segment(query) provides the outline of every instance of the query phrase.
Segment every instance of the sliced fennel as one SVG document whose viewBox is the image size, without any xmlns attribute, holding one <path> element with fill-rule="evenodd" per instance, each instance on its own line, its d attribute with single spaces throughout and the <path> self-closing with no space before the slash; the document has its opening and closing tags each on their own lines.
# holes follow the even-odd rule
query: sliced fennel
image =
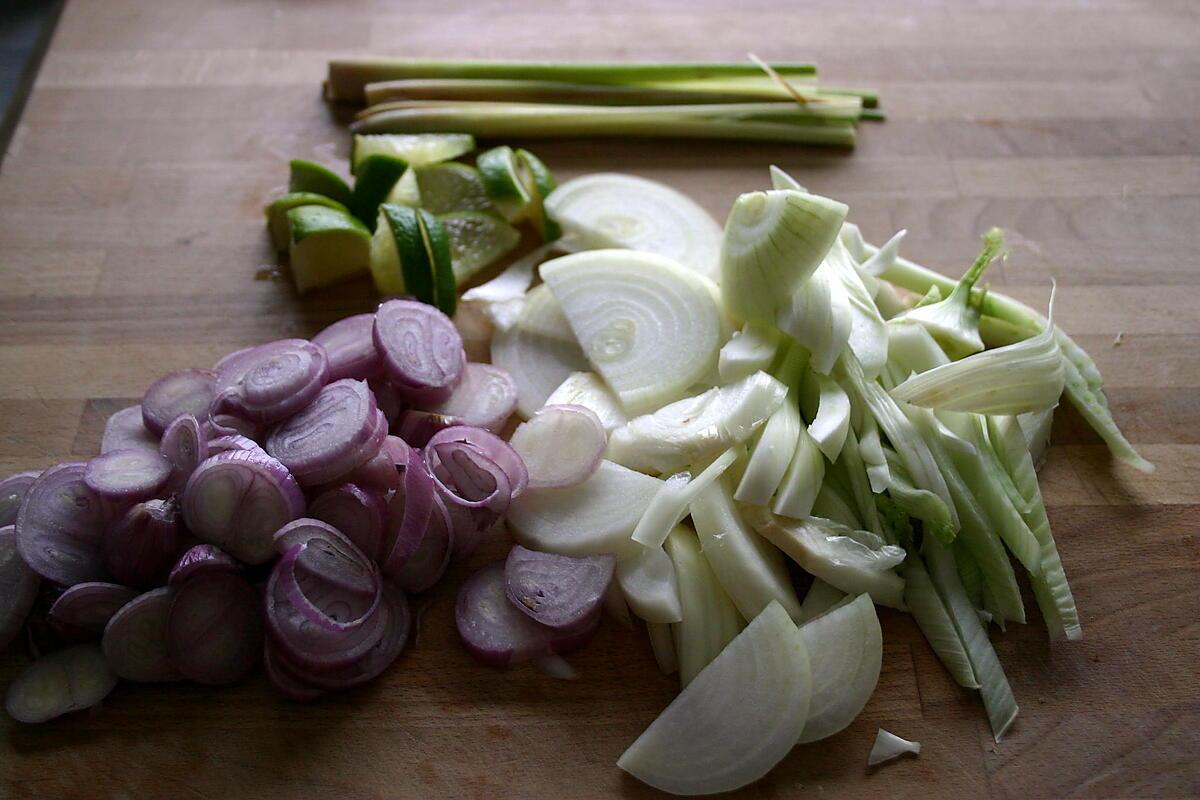
<svg viewBox="0 0 1200 800">
<path fill-rule="evenodd" d="M 885 544 L 880 537 L 868 531 L 855 531 L 832 521 L 814 517 L 801 520 L 789 519 L 772 514 L 765 509 L 754 507 L 746 510 L 746 520 L 763 536 L 813 575 L 850 594 L 868 593 L 876 603 L 903 610 L 903 581 L 893 569 L 905 559 L 905 551 L 897 546 Z"/>
<path fill-rule="evenodd" d="M 803 518 L 810 514 L 825 476 L 825 461 L 816 442 L 811 436 L 805 426 L 801 423 L 793 456 L 771 506 L 775 513 L 794 518 Z"/>
<path fill-rule="evenodd" d="M 635 615 L 649 623 L 665 624 L 678 622 L 683 618 L 677 575 L 672 561 L 661 546 L 648 547 L 630 541 L 620 547 L 615 574 L 619 586 L 630 608 Z"/>
<path fill-rule="evenodd" d="M 878 278 L 893 265 L 898 255 L 900 245 L 907 234 L 907 230 L 900 230 L 874 253 L 861 260 L 861 270 L 868 275 Z M 858 233 L 857 245 L 862 246 L 861 233 Z M 858 260 L 859 254 L 852 250 L 851 252 Z M 843 244 L 847 238 L 843 236 Z M 866 255 L 864 251 L 861 255 Z"/>
<path fill-rule="evenodd" d="M 660 547 L 666 539 L 671 529 L 678 525 L 688 513 L 689 506 L 698 495 L 720 478 L 739 456 L 741 448 L 730 448 L 716 458 L 694 478 L 688 472 L 678 473 L 667 478 L 663 483 L 635 528 L 631 538 L 642 545 L 649 547 Z"/>
<path fill-rule="evenodd" d="M 802 602 L 799 616 L 796 620 L 797 624 L 802 625 L 814 619 L 831 610 L 847 597 L 846 593 L 818 578 L 814 578 L 811 585 Z"/>
<path fill-rule="evenodd" d="M 905 600 L 911 613 L 934 652 L 956 682 L 965 688 L 976 689 L 980 687 L 961 639 L 921 560 L 915 557 L 909 557 L 902 568 L 905 581 Z"/>
<path fill-rule="evenodd" d="M 649 785 L 676 795 L 701 795 L 736 790 L 762 777 L 791 751 L 806 723 L 813 688 L 807 649 L 801 635 L 782 607 L 772 604 L 757 617 L 684 690 L 619 758 L 618 766 Z"/>
<path fill-rule="evenodd" d="M 816 499 L 813 504 L 812 515 L 832 520 L 854 529 L 862 529 L 864 525 L 842 491 L 831 481 L 826 481 L 822 485 Z"/>
<path fill-rule="evenodd" d="M 809 713 L 798 743 L 808 743 L 831 736 L 847 727 L 862 710 L 877 685 L 882 663 L 882 633 L 871 596 L 863 594 L 848 603 L 806 623 L 799 629 L 810 656 L 813 690 Z"/>
<path fill-rule="evenodd" d="M 572 487 L 528 489 L 514 499 L 507 512 L 507 522 L 516 540 L 530 549 L 575 556 L 614 553 L 625 544 L 661 484 L 660 480 L 603 460 L 597 470 L 585 481 Z"/>
<path fill-rule="evenodd" d="M 715 365 L 721 337 L 721 314 L 705 279 L 668 258 L 652 254 L 610 249 L 572 254 L 543 264 L 540 273 L 557 299 L 589 361 L 616 392 L 629 413 L 643 413 L 678 399 Z"/>
<path fill-rule="evenodd" d="M 761 370 L 768 370 L 775 359 L 780 346 L 780 335 L 774 327 L 748 321 L 721 349 L 718 356 L 718 372 L 721 383 L 729 383 Z"/>
<path fill-rule="evenodd" d="M 646 626 L 652 649 L 656 662 L 664 675 L 670 675 L 676 673 L 679 668 L 670 624 L 660 623 L 647 623 Z"/>
<path fill-rule="evenodd" d="M 596 375 L 590 372 L 576 372 L 568 376 L 546 399 L 545 405 L 578 405 L 589 409 L 596 414 L 607 433 L 627 422 L 628 418 L 619 400 L 609 387 Z"/>
<path fill-rule="evenodd" d="M 808 433 L 814 440 L 826 459 L 832 462 L 837 460 L 850 428 L 850 420 L 851 406 L 849 397 L 839 384 L 827 376 L 816 373 L 809 373 L 808 380 L 814 381 L 816 390 L 819 396 L 817 413 L 808 427 Z"/>
<path fill-rule="evenodd" d="M 729 386 L 711 389 L 699 395 L 672 403 L 653 413 L 637 417 L 612 432 L 606 457 L 625 466 L 667 474 L 687 465 L 709 459 L 734 444 L 744 441 L 770 417 L 784 401 L 787 387 L 762 371 Z"/>
<path fill-rule="evenodd" d="M 864 283 L 849 252 L 839 239 L 835 239 L 825 260 L 842 285 L 850 312 L 850 328 L 847 344 L 861 365 L 865 375 L 872 379 L 878 376 L 887 360 L 888 342 L 886 324 L 874 302 L 873 296 Z"/>
<path fill-rule="evenodd" d="M 913 486 L 903 465 L 894 451 L 889 448 L 884 453 L 889 466 L 890 478 L 888 493 L 891 498 L 905 513 L 914 518 L 922 520 L 926 529 L 946 542 L 954 541 L 955 531 L 949 508 L 939 497 L 931 492 Z"/>
<path fill-rule="evenodd" d="M 920 306 L 905 314 L 903 318 L 923 325 L 939 340 L 951 355 L 959 357 L 982 351 L 984 346 L 979 334 L 980 311 L 976 297 L 972 293 L 975 285 L 992 262 L 1004 254 L 1004 240 L 1000 229 L 993 228 L 984 235 L 982 251 L 974 263 L 956 285 L 950 295 L 939 302 Z M 896 257 L 894 253 L 877 275 L 883 275 L 896 264 Z M 875 255 L 883 252 L 882 247 Z"/>
<path fill-rule="evenodd" d="M 599 173 L 577 177 L 562 184 L 545 199 L 546 210 L 565 230 L 592 248 L 624 248 L 658 254 L 672 259 L 712 280 L 719 280 L 718 263 L 721 244 L 721 229 L 711 215 L 687 196 L 666 185 L 635 176 L 615 173 Z"/>
<path fill-rule="evenodd" d="M 913 376 L 892 390 L 891 395 L 898 400 L 934 409 L 977 412 L 987 414 L 1015 414 L 1045 410 L 1056 406 L 1064 388 L 1064 362 L 1052 324 L 1053 289 L 1051 295 L 1051 321 L 1043 332 L 1017 343 L 984 351 Z"/>
<path fill-rule="evenodd" d="M 832 467 L 834 474 L 843 476 L 855 504 L 857 515 L 864 523 L 866 529 L 878 534 L 883 533 L 876 507 L 875 496 L 872 491 L 856 437 L 853 431 L 849 431 L 839 459 Z"/>
<path fill-rule="evenodd" d="M 778 602 L 793 619 L 798 619 L 801 607 L 780 552 L 747 526 L 736 507 L 730 490 L 724 481 L 716 481 L 700 491 L 690 504 L 691 517 L 701 544 L 702 553 L 720 582 L 744 618 L 752 619 L 773 602 Z"/>
<path fill-rule="evenodd" d="M 1026 441 L 1026 447 L 1032 458 L 1034 464 L 1039 467 L 1044 459 L 1046 450 L 1049 445 L 1054 413 L 1054 409 L 1047 409 L 1043 411 L 1017 415 L 1017 420 Z"/>
<path fill-rule="evenodd" d="M 716 657 L 744 626 L 744 621 L 701 553 L 699 542 L 695 532 L 685 526 L 677 526 L 670 534 L 664 546 L 673 564 L 677 575 L 683 619 L 672 626 L 679 666 L 681 685 L 686 687 L 696 675 Z"/>
<path fill-rule="evenodd" d="M 868 766 L 876 766 L 899 757 L 905 754 L 911 754 L 916 755 L 920 753 L 921 743 L 904 739 L 880 728 L 868 757 Z"/>
<path fill-rule="evenodd" d="M 819 196 L 791 190 L 745 193 L 735 201 L 726 223 L 721 256 L 721 280 L 726 306 L 732 315 L 740 319 L 774 323 L 779 311 L 816 270 L 836 240 L 848 209 L 844 204 Z"/>
<path fill-rule="evenodd" d="M 872 491 L 876 493 L 881 493 L 887 490 L 891 481 L 890 469 L 883 447 L 878 426 L 870 415 L 865 415 L 862 424 L 856 428 L 859 441 L 859 450 L 865 466 Z"/>
<path fill-rule="evenodd" d="M 789 174 L 775 165 L 769 166 L 769 173 L 771 178 L 772 188 L 776 190 L 791 190 L 799 192 L 808 192 L 805 188 Z"/>
<path fill-rule="evenodd" d="M 803 426 L 799 412 L 794 403 L 786 399 L 776 411 L 772 414 L 755 443 L 748 462 L 736 490 L 735 497 L 739 502 L 757 505 L 767 505 L 783 481 L 798 445 Z"/>
<path fill-rule="evenodd" d="M 846 291 L 831 266 L 823 262 L 807 281 L 803 283 L 793 295 L 790 303 L 785 303 L 776 317 L 777 327 L 809 350 L 811 354 L 810 367 L 822 374 L 830 374 L 849 339 L 852 326 L 850 303 Z"/>
<path fill-rule="evenodd" d="M 533 333 L 519 325 L 520 315 L 519 311 L 513 323 L 507 327 L 497 325 L 492 341 L 491 352 L 492 362 L 510 374 L 518 388 L 518 411 L 524 418 L 529 418 L 546 403 L 547 399 L 571 374 L 587 369 L 587 362 L 578 344 L 550 338 Z"/>
</svg>

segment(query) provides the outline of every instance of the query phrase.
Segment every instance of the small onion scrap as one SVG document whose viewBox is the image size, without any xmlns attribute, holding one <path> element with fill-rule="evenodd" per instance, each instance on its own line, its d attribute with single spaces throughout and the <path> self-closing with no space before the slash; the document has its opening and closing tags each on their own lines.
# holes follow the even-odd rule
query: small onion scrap
<svg viewBox="0 0 1200 800">
<path fill-rule="evenodd" d="M 123 607 L 138 596 L 137 590 L 117 584 L 101 582 L 80 583 L 68 589 L 55 600 L 48 613 L 48 620 L 58 634 L 68 640 L 78 641 L 99 640 L 109 621 Z"/>
<path fill-rule="evenodd" d="M 208 458 L 210 451 L 209 444 L 195 416 L 185 414 L 177 417 L 166 429 L 160 442 L 160 453 L 172 466 L 171 485 L 181 487 L 199 464 Z"/>
<path fill-rule="evenodd" d="M 388 300 L 376 312 L 373 332 L 374 342 L 381 355 L 385 374 L 402 396 L 415 403 L 424 404 L 438 403 L 448 399 L 461 379 L 466 364 L 462 339 L 450 318 L 433 307 L 420 302 L 405 300 Z"/>
<path fill-rule="evenodd" d="M 337 380 L 345 378 L 360 379 L 374 378 L 380 374 L 382 369 L 380 356 L 373 339 L 375 315 L 368 313 L 351 316 L 338 321 L 324 329 L 312 338 L 313 343 L 324 348 L 329 362 L 329 380 Z"/>
<path fill-rule="evenodd" d="M 84 481 L 86 466 L 81 463 L 66 463 L 47 469 L 31 485 L 22 504 L 15 527 L 18 549 L 25 562 L 41 576 L 62 586 L 104 579 L 105 573 L 100 553 L 106 513 L 103 501 Z"/>
<path fill-rule="evenodd" d="M 141 408 L 144 426 L 153 433 L 161 436 L 171 423 L 180 416 L 187 414 L 199 419 L 205 418 L 216 395 L 217 373 L 211 370 L 190 369 L 167 374 L 150 385 L 142 399 Z"/>
<path fill-rule="evenodd" d="M 249 348 L 231 354 L 220 360 L 215 367 L 217 392 L 210 409 L 211 414 L 229 413 L 252 421 L 267 423 L 283 419 L 299 411 L 309 404 L 329 379 L 329 364 L 323 348 L 306 340 L 288 339 Z"/>
<path fill-rule="evenodd" d="M 613 555 L 575 557 L 536 552 L 517 545 L 510 551 L 505 563 L 506 594 L 515 607 L 540 624 L 561 631 L 575 631 L 596 626 L 605 595 L 614 575 L 616 561 Z"/>
</svg>

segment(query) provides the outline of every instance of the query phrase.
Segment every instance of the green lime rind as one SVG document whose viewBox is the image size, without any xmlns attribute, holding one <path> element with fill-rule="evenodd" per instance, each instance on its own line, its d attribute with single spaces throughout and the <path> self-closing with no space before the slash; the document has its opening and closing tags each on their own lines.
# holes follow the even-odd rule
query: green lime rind
<svg viewBox="0 0 1200 800">
<path fill-rule="evenodd" d="M 372 155 L 387 155 L 402 159 L 413 167 L 424 166 L 454 159 L 475 149 L 475 139 L 469 134 L 445 133 L 441 134 L 362 134 L 354 136 L 351 154 L 351 172 L 357 175 L 361 162 Z"/>
<path fill-rule="evenodd" d="M 356 177 L 351 208 L 354 214 L 369 227 L 373 229 L 377 218 L 379 206 L 386 201 L 408 168 L 408 164 L 403 160 L 389 155 L 373 155 L 363 160 Z"/>
<path fill-rule="evenodd" d="M 519 176 L 517 159 L 512 147 L 500 146 L 484 152 L 479 155 L 476 162 L 487 194 L 498 211 L 510 222 L 518 222 L 526 217 L 531 200 L 529 193 Z"/>
<path fill-rule="evenodd" d="M 315 162 L 299 159 L 289 161 L 289 180 L 288 189 L 289 193 L 307 192 L 324 196 L 346 206 L 350 206 L 352 201 L 352 191 L 346 181 L 326 167 Z"/>
<path fill-rule="evenodd" d="M 458 211 L 489 211 L 493 207 L 479 170 L 469 165 L 453 162 L 418 167 L 415 171 L 422 207 L 434 214 L 442 214 Z"/>
<path fill-rule="evenodd" d="M 345 209 L 319 205 L 302 205 L 286 211 L 289 233 L 289 257 L 291 274 L 299 292 L 335 284 L 368 269 L 370 259 L 371 235 L 365 226 Z"/>
<path fill-rule="evenodd" d="M 373 246 L 372 271 L 378 290 L 385 295 L 409 294 L 421 301 L 433 304 L 435 297 L 434 268 L 421 224 L 419 210 L 405 206 L 382 204 L 379 211 L 379 221 Z"/>
<path fill-rule="evenodd" d="M 521 235 L 518 230 L 493 214 L 476 211 L 461 211 L 442 214 L 439 218 L 449 237 L 452 267 L 457 282 L 460 287 L 466 284 L 480 272 L 514 250 L 520 243 Z"/>
<path fill-rule="evenodd" d="M 556 188 L 557 184 L 552 172 L 536 155 L 524 149 L 518 149 L 515 153 L 517 161 L 518 175 L 524 184 L 530 199 L 529 210 L 527 216 L 545 243 L 562 237 L 562 231 L 558 224 L 546 214 L 544 200 Z"/>
<path fill-rule="evenodd" d="M 457 284 L 453 268 L 448 233 L 438 218 L 422 208 L 418 213 L 418 217 L 429 262 L 432 266 L 433 283 L 434 285 L 433 304 L 450 317 L 454 314 L 457 303 Z"/>
<path fill-rule="evenodd" d="M 311 192 L 291 192 L 280 197 L 265 207 L 264 212 L 267 219 L 267 226 L 275 252 L 280 253 L 288 251 L 291 237 L 287 214 L 292 209 L 307 205 L 322 206 L 335 209 L 350 214 L 349 209 L 344 205 L 324 195 Z"/>
</svg>

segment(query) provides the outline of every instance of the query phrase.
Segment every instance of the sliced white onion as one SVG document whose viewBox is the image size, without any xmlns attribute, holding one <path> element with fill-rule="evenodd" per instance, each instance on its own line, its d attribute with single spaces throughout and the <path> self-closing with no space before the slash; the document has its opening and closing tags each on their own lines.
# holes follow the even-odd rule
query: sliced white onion
<svg viewBox="0 0 1200 800">
<path fill-rule="evenodd" d="M 818 617 L 827 612 L 847 597 L 846 593 L 818 578 L 814 578 L 812 583 L 802 602 L 800 617 L 796 622 L 801 625 Z"/>
<path fill-rule="evenodd" d="M 793 619 L 799 618 L 801 608 L 781 553 L 746 525 L 735 506 L 730 489 L 723 481 L 717 481 L 700 492 L 690 505 L 691 517 L 701 544 L 702 552 L 717 578 L 744 618 L 753 619 L 771 602 L 778 602 Z"/>
<path fill-rule="evenodd" d="M 598 173 L 575 178 L 560 185 L 545 200 L 546 211 L 567 231 L 591 247 L 618 247 L 665 255 L 712 279 L 717 280 L 722 233 L 720 226 L 705 210 L 688 197 L 668 186 L 636 176 L 613 173 Z"/>
<path fill-rule="evenodd" d="M 547 399 L 571 374 L 589 368 L 580 346 L 573 342 L 563 342 L 534 334 L 513 323 L 508 329 L 497 328 L 493 336 L 491 352 L 492 363 L 508 372 L 516 384 L 518 392 L 517 412 L 527 419 L 544 405 Z"/>
<path fill-rule="evenodd" d="M 672 625 L 676 652 L 678 656 L 681 686 L 687 686 L 696 675 L 716 657 L 744 626 L 744 621 L 701 553 L 700 545 L 695 532 L 682 525 L 674 528 L 664 547 L 676 569 L 683 620 Z"/>
<path fill-rule="evenodd" d="M 678 795 L 699 795 L 735 790 L 759 779 L 788 754 L 805 725 L 813 691 L 806 647 L 794 624 L 781 606 L 771 604 L 700 673 L 618 760 L 618 766 L 653 787 Z"/>
<path fill-rule="evenodd" d="M 577 405 L 590 409 L 600 420 L 606 434 L 615 428 L 626 423 L 628 418 L 619 399 L 605 383 L 593 372 L 577 372 L 570 375 L 546 400 L 546 405 Z"/>
<path fill-rule="evenodd" d="M 603 460 L 596 471 L 582 483 L 566 488 L 528 489 L 513 501 L 507 512 L 507 522 L 517 541 L 530 549 L 575 556 L 592 555 L 617 552 L 630 535 L 661 484 L 660 480 Z"/>
<path fill-rule="evenodd" d="M 557 300 L 547 284 L 541 284 L 524 295 L 524 304 L 521 312 L 514 324 L 519 325 L 531 333 L 562 342 L 573 343 L 577 340 Z"/>
<path fill-rule="evenodd" d="M 619 552 L 616 570 L 616 579 L 631 610 L 640 618 L 650 623 L 664 624 L 678 622 L 683 618 L 677 576 L 672 561 L 661 546 L 648 547 L 632 542 L 625 544 Z"/>
<path fill-rule="evenodd" d="M 684 466 L 714 457 L 720 451 L 745 440 L 771 416 L 784 401 L 788 389 L 781 382 L 761 371 L 729 386 L 714 388 L 699 395 L 667 405 L 656 412 L 638 417 L 612 432 L 606 458 L 631 467 L 668 473 Z"/>
<path fill-rule="evenodd" d="M 659 547 L 666 539 L 671 529 L 687 515 L 689 506 L 699 493 L 719 479 L 724 472 L 738 459 L 743 449 L 735 447 L 725 451 L 694 478 L 688 473 L 678 473 L 666 479 L 639 522 L 631 538 L 636 542 L 649 547 Z"/>
<path fill-rule="evenodd" d="M 785 400 L 768 420 L 754 446 L 735 495 L 739 502 L 757 505 L 767 505 L 783 481 L 798 445 L 802 426 L 800 415 L 795 403 Z"/>
<path fill-rule="evenodd" d="M 803 744 L 825 738 L 844 729 L 857 717 L 874 691 L 880 674 L 882 659 L 882 635 L 875 608 L 870 596 L 863 594 L 847 604 L 820 616 L 801 626 L 800 631 L 810 656 L 813 696 L 808 718 L 798 741 Z"/>
<path fill-rule="evenodd" d="M 527 421 L 516 428 L 510 439 L 510 444 L 524 462 L 529 474 L 528 483 L 529 489 L 569 487 L 581 483 L 593 474 L 599 465 L 606 445 L 606 436 L 598 415 L 585 407 L 573 405 L 546 405 Z"/>
<path fill-rule="evenodd" d="M 671 675 L 678 671 L 678 663 L 670 624 L 648 623 L 646 626 L 655 660 L 664 675 Z"/>
<path fill-rule="evenodd" d="M 775 327 L 748 321 L 739 332 L 735 332 L 732 337 L 721 349 L 718 356 L 718 370 L 721 383 L 731 383 L 758 371 L 768 369 L 774 360 L 780 344 L 780 335 Z"/>
<path fill-rule="evenodd" d="M 654 254 L 612 249 L 584 252 L 558 258 L 543 265 L 540 273 L 559 303 L 589 361 L 615 391 L 629 413 L 644 413 L 676 400 L 715 366 L 722 333 L 721 315 L 708 281 L 671 259 Z"/>
<path fill-rule="evenodd" d="M 921 743 L 904 739 L 880 728 L 878 732 L 871 751 L 868 757 L 868 766 L 875 766 L 886 762 L 908 753 L 915 755 L 921 752 Z"/>
</svg>

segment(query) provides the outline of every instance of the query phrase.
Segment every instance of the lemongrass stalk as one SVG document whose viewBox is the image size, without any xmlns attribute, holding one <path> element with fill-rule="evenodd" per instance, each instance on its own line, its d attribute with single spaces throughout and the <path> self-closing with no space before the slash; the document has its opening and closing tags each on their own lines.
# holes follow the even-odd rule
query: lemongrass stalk
<svg viewBox="0 0 1200 800">
<path fill-rule="evenodd" d="M 572 81 L 594 83 L 625 84 L 650 81 L 701 80 L 711 78 L 732 78 L 761 75 L 758 66 L 744 62 L 729 63 L 715 62 L 563 62 L 403 59 L 337 59 L 329 62 L 327 93 L 331 100 L 362 102 L 364 88 L 368 83 L 413 78 L 473 78 Z M 789 77 L 811 77 L 816 75 L 816 65 L 809 63 L 777 63 L 772 66 L 780 73 Z"/>
<path fill-rule="evenodd" d="M 793 101 L 781 102 L 740 102 L 712 103 L 702 100 L 690 103 L 666 104 L 591 105 L 574 103 L 514 102 L 490 100 L 407 99 L 389 101 L 368 107 L 356 113 L 356 120 L 365 120 L 377 115 L 397 111 L 432 110 L 469 114 L 491 113 L 565 116 L 587 119 L 594 117 L 661 117 L 669 119 L 712 119 L 743 122 L 760 122 L 790 124 L 823 124 L 837 125 L 857 122 L 860 110 L 857 106 L 844 104 L 800 105 Z"/>
<path fill-rule="evenodd" d="M 683 80 L 666 82 L 648 81 L 638 83 L 643 86 L 721 92 L 764 92 L 771 88 L 783 95 L 783 90 L 769 78 L 761 72 L 757 75 L 744 77 L 722 77 L 697 80 Z M 803 89 L 815 90 L 824 95 L 855 97 L 861 99 L 864 109 L 878 109 L 880 98 L 877 90 L 869 88 L 833 86 L 817 82 L 812 76 L 792 75 L 785 75 L 789 82 Z M 779 67 L 775 64 L 775 70 L 779 72 Z"/>
</svg>

